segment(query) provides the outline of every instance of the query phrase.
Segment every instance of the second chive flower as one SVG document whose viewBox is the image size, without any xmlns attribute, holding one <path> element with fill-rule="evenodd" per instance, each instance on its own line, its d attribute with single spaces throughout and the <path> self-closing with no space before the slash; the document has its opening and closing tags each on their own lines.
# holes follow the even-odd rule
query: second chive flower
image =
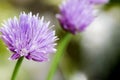
<svg viewBox="0 0 120 80">
<path fill-rule="evenodd" d="M 89 0 L 73 0 L 75 1 L 71 0 L 67 0 L 66 2 L 61 5 L 60 6 L 60 14 L 57 14 L 57 17 L 60 22 L 61 26 L 62 24 L 63 29 L 64 29 L 74 34 L 78 33 L 76 32 L 80 32 L 82 31 L 92 22 L 94 18 L 93 11 L 93 5 L 90 4 Z"/>
<path fill-rule="evenodd" d="M 32 13 L 27 14 L 23 12 L 23 13 L 20 14 L 19 19 L 18 20 L 15 16 L 14 19 L 8 19 L 8 21 L 5 21 L 2 25 L 4 26 L 0 29 L 1 35 L 1 36 L 3 40 L 6 44 L 8 46 L 9 50 L 13 52 L 13 54 L 10 59 L 14 60 L 20 58 L 22 56 L 26 57 L 27 59 L 36 61 L 40 62 L 48 60 L 48 55 L 49 53 L 53 53 L 57 50 L 55 48 L 56 43 L 54 42 L 58 39 L 57 38 L 55 35 L 55 31 L 51 29 L 53 28 L 51 27 L 49 27 L 49 22 L 45 22 L 43 16 L 41 19 L 37 16 L 39 15 L 32 15 Z"/>
<path fill-rule="evenodd" d="M 60 6 L 60 12 L 61 13 L 57 14 L 57 17 L 63 29 L 68 31 L 72 33 L 73 34 L 75 34 L 84 30 L 87 26 L 91 24 L 94 19 L 95 15 L 94 14 L 94 5 L 99 4 L 104 4 L 110 1 L 108 0 L 73 0 L 75 1 L 71 0 L 67 0 L 61 5 Z"/>
</svg>

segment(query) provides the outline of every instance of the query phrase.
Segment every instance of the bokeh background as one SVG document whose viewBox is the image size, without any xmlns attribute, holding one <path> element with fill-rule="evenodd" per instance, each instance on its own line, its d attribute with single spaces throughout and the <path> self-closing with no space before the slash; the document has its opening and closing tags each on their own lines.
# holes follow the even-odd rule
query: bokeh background
<svg viewBox="0 0 120 80">
<path fill-rule="evenodd" d="M 70 42 L 58 67 L 55 75 L 53 80 L 120 80 L 120 76 L 119 78 L 120 72 L 120 0 L 111 0 L 108 4 L 104 5 L 96 5 L 95 8 L 98 16 L 92 24 L 83 32 L 79 34 L 74 36 L 74 37 Z M 65 33 L 61 28 L 58 21 L 55 16 L 59 11 L 58 5 L 63 1 L 61 0 L 0 0 L 0 23 L 9 18 L 14 16 L 18 16 L 21 11 L 30 12 L 34 14 L 39 13 L 41 18 L 41 16 L 45 16 L 46 21 L 51 21 L 51 25 L 55 24 L 55 29 L 59 38 L 62 39 L 65 34 Z M 25 59 L 20 69 L 18 76 L 16 80 L 46 80 L 46 77 L 51 64 L 51 61 L 54 55 L 53 53 L 51 56 L 50 54 L 50 61 L 48 62 L 38 63 L 33 61 L 29 61 Z M 8 60 L 11 54 L 7 49 L 5 45 L 1 39 L 0 40 L 0 80 L 10 80 L 11 74 L 16 62 L 17 61 L 12 61 Z"/>
</svg>

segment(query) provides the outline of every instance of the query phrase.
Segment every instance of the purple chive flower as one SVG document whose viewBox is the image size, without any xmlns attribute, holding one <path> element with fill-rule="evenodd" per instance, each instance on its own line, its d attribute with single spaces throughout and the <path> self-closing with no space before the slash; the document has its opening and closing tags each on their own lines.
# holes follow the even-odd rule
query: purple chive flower
<svg viewBox="0 0 120 80">
<path fill-rule="evenodd" d="M 109 2 L 109 0 L 88 0 L 93 4 L 105 4 Z"/>
<path fill-rule="evenodd" d="M 8 19 L 8 21 L 6 21 L 1 25 L 4 26 L 0 29 L 1 35 L 1 36 L 6 45 L 8 46 L 9 50 L 13 52 L 13 54 L 10 58 L 10 59 L 15 60 L 21 57 L 22 56 L 26 57 L 28 60 L 32 60 L 40 62 L 48 60 L 48 54 L 53 53 L 57 50 L 54 48 L 56 44 L 55 42 L 57 39 L 57 37 L 55 35 L 55 31 L 51 29 L 53 28 L 51 27 L 49 27 L 50 22 L 45 22 L 43 16 L 41 19 L 37 16 L 39 15 L 32 15 L 32 13 L 26 14 L 24 12 L 20 14 L 19 18 L 18 20 L 15 16 L 13 19 Z"/>
<path fill-rule="evenodd" d="M 76 32 L 80 32 L 82 31 L 92 22 L 94 18 L 93 11 L 93 4 L 92 6 L 88 0 L 73 0 L 75 1 L 71 0 L 67 0 L 66 2 L 61 5 L 60 6 L 60 12 L 61 13 L 57 14 L 57 17 L 59 21 L 62 26 L 62 28 L 74 34 L 78 33 Z"/>
</svg>

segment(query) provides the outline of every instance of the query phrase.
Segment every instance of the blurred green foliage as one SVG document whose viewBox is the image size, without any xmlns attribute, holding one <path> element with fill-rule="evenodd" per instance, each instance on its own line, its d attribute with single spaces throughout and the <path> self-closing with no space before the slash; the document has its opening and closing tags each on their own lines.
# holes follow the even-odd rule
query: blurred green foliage
<svg viewBox="0 0 120 80">
<path fill-rule="evenodd" d="M 13 16 L 18 14 L 17 9 L 13 7 L 10 3 L 6 2 L 0 2 L 0 22 L 1 22 L 6 19 L 10 17 L 14 17 Z"/>
<path fill-rule="evenodd" d="M 120 5 L 120 0 L 110 0 L 110 3 L 119 3 Z"/>
</svg>

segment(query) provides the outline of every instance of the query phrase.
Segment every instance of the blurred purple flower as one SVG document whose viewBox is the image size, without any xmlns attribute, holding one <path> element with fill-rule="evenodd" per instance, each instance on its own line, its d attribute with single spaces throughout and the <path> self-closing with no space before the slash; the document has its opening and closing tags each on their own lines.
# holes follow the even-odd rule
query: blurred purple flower
<svg viewBox="0 0 120 80">
<path fill-rule="evenodd" d="M 8 46 L 9 50 L 13 52 L 13 54 L 10 59 L 15 60 L 21 57 L 22 56 L 23 56 L 30 60 L 32 59 L 32 60 L 40 62 L 48 60 L 48 55 L 49 53 L 53 53 L 57 50 L 54 48 L 56 44 L 55 42 L 57 39 L 57 37 L 55 35 L 55 31 L 51 29 L 53 28 L 51 27 L 49 27 L 50 22 L 45 22 L 43 16 L 41 19 L 37 16 L 39 15 L 32 15 L 32 13 L 27 14 L 23 12 L 23 13 L 20 14 L 19 18 L 18 20 L 15 16 L 14 19 L 8 19 L 8 21 L 5 21 L 2 25 L 4 26 L 0 29 L 1 35 L 1 36 L 3 40 L 6 44 Z"/>
<path fill-rule="evenodd" d="M 91 3 L 96 4 L 105 4 L 109 2 L 109 0 L 89 0 Z"/>
<path fill-rule="evenodd" d="M 62 28 L 74 34 L 78 33 L 76 32 L 80 32 L 82 31 L 92 22 L 94 18 L 93 11 L 93 6 L 94 5 L 90 4 L 89 0 L 73 0 L 75 1 L 71 0 L 67 0 L 66 2 L 61 5 L 60 6 L 60 14 L 56 14 L 58 15 L 56 16 L 60 22 L 60 23 L 62 26 Z"/>
</svg>

